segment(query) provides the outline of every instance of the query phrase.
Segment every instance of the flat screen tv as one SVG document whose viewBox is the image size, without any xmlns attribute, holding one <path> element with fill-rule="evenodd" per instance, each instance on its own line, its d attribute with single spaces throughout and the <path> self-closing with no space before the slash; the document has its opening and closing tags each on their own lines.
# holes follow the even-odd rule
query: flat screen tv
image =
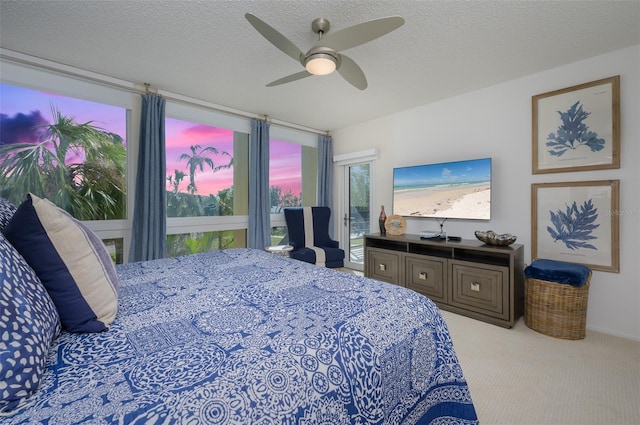
<svg viewBox="0 0 640 425">
<path fill-rule="evenodd" d="M 489 220 L 491 211 L 491 158 L 478 159 L 393 168 L 393 213 L 407 217 L 421 217 L 443 219 L 468 219 Z"/>
</svg>

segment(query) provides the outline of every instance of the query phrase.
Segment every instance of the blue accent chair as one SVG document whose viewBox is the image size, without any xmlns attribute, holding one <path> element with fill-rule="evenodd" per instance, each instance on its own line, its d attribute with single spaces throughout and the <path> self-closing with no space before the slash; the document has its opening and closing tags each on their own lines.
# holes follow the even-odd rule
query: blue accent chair
<svg viewBox="0 0 640 425">
<path fill-rule="evenodd" d="M 329 221 L 331 214 L 331 209 L 328 207 L 289 207 L 284 209 L 285 218 L 288 229 L 289 243 L 294 248 L 290 253 L 290 257 L 299 260 L 314 264 L 321 264 L 322 259 L 317 257 L 323 255 L 316 250 L 321 249 L 324 253 L 325 260 L 324 265 L 329 268 L 339 268 L 344 266 L 344 262 L 345 254 L 344 250 L 339 248 L 339 244 L 329 236 Z M 305 208 L 307 209 L 307 216 L 312 218 L 312 223 L 305 223 Z M 305 228 L 312 229 L 312 235 L 306 235 Z M 313 245 L 316 249 L 311 248 Z"/>
</svg>

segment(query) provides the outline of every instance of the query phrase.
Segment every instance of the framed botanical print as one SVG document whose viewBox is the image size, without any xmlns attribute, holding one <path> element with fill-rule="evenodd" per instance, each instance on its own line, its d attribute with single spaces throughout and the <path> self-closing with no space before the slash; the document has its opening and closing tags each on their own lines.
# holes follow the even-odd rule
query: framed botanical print
<svg viewBox="0 0 640 425">
<path fill-rule="evenodd" d="M 595 270 L 619 273 L 619 180 L 604 180 L 602 181 L 588 181 L 532 184 L 531 188 L 532 220 L 532 259 L 545 258 L 583 264 Z"/>
<path fill-rule="evenodd" d="M 620 168 L 620 135 L 619 131 L 620 103 L 620 76 L 611 77 L 538 95 L 532 97 L 532 173 L 536 174 Z"/>
</svg>

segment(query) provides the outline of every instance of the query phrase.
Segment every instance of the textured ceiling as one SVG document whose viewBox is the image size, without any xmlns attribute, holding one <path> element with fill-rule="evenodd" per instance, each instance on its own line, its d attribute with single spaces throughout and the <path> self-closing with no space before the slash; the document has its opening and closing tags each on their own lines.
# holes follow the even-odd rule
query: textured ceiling
<svg viewBox="0 0 640 425">
<path fill-rule="evenodd" d="M 438 100 L 630 46 L 640 44 L 640 1 L 364 1 L 321 0 L 315 1 L 221 1 L 0 1 L 0 47 L 138 83 L 150 83 L 157 88 L 256 114 L 321 130 L 337 129 Z M 351 86 L 337 73 L 322 77 L 312 77 L 276 87 L 264 87 L 269 82 L 301 70 L 301 65 L 267 42 L 244 18 L 245 12 L 251 12 L 271 25 L 304 51 L 315 43 L 317 37 L 311 30 L 311 21 L 318 17 L 328 18 L 334 31 L 368 20 L 395 15 L 403 16 L 407 22 L 397 30 L 371 42 L 343 52 L 359 64 L 368 79 L 369 87 L 363 92 Z"/>
</svg>

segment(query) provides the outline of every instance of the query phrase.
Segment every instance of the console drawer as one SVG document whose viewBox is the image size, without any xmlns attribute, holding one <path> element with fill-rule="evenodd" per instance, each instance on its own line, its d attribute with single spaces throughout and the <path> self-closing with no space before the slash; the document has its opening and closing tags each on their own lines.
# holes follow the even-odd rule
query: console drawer
<svg viewBox="0 0 640 425">
<path fill-rule="evenodd" d="M 437 302 L 447 302 L 446 281 L 447 283 L 446 268 L 447 260 L 442 258 L 419 256 L 417 255 L 405 254 L 405 279 L 406 287 L 414 290 L 428 297 Z"/>
<path fill-rule="evenodd" d="M 395 284 L 401 285 L 400 278 L 400 261 L 401 253 L 392 251 L 391 251 L 372 248 L 367 250 L 366 266 L 366 275 L 367 277 Z"/>
<path fill-rule="evenodd" d="M 473 263 L 457 260 L 450 260 L 450 269 L 452 286 L 450 304 L 471 311 L 484 314 L 501 319 L 509 320 L 509 267 Z"/>
</svg>

